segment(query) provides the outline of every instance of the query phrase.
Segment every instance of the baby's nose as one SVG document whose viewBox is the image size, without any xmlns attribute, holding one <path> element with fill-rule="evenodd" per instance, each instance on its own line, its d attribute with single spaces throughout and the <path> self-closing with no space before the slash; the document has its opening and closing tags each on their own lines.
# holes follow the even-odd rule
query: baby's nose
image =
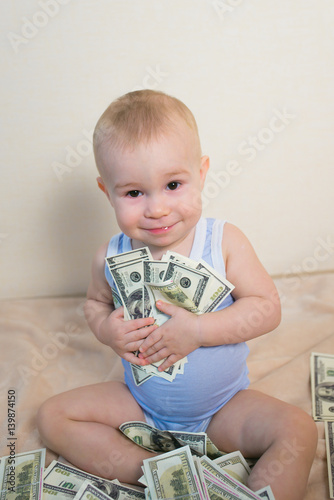
<svg viewBox="0 0 334 500">
<path fill-rule="evenodd" d="M 146 206 L 145 216 L 151 218 L 159 218 L 166 215 L 170 212 L 170 209 L 166 201 L 163 196 L 152 196 L 148 198 Z"/>
</svg>

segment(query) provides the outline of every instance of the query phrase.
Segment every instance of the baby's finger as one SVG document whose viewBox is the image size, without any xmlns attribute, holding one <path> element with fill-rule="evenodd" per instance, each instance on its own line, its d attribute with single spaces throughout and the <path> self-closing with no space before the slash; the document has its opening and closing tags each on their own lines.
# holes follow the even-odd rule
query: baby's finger
<svg viewBox="0 0 334 500">
<path fill-rule="evenodd" d="M 168 349 L 167 349 L 163 347 L 159 349 L 158 349 L 152 354 L 149 356 L 144 355 L 141 353 L 138 354 L 139 358 L 144 359 L 150 364 L 152 363 L 156 363 L 160 362 L 164 360 L 168 357 Z"/>
<path fill-rule="evenodd" d="M 177 360 L 177 356 L 175 354 L 171 354 L 173 355 L 168 356 L 163 363 L 159 366 L 158 371 L 162 372 L 163 371 L 164 371 L 174 364 Z"/>
<path fill-rule="evenodd" d="M 127 325 L 129 329 L 129 331 L 132 330 L 136 330 L 149 326 L 153 325 L 155 323 L 155 319 L 151 317 L 146 317 L 148 318 L 140 318 L 132 320 L 127 321 Z"/>
<path fill-rule="evenodd" d="M 153 332 L 149 334 L 145 340 L 144 340 L 139 349 L 141 353 L 144 353 L 155 344 L 161 340 L 162 336 L 160 332 L 158 326 Z M 156 350 L 155 348 L 153 352 L 157 351 Z"/>
<path fill-rule="evenodd" d="M 128 334 L 125 338 L 124 346 L 124 350 L 131 352 L 135 351 L 138 352 L 145 338 L 146 337 L 142 337 L 142 333 L 137 330 L 138 331 L 132 332 L 132 335 Z M 151 331 L 151 327 L 147 327 L 147 335 L 149 335 Z M 153 325 L 152 329 L 156 328 Z M 145 357 L 141 355 L 140 357 Z"/>
<path fill-rule="evenodd" d="M 128 352 L 123 355 L 124 359 L 130 363 L 142 366 L 149 364 L 145 359 L 142 359 L 136 356 L 136 354 L 132 352 Z"/>
<path fill-rule="evenodd" d="M 141 341 L 140 342 L 140 346 L 143 342 L 148 337 L 158 328 L 157 325 L 153 324 L 154 325 L 149 325 L 149 326 L 134 330 L 135 331 L 130 331 L 127 333 L 125 338 L 127 342 Z"/>
</svg>

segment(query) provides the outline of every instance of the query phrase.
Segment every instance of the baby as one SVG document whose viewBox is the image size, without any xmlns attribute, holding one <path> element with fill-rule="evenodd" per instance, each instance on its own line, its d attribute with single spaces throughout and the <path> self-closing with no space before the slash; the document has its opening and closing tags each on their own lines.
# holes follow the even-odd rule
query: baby
<svg viewBox="0 0 334 500">
<path fill-rule="evenodd" d="M 115 236 L 98 250 L 93 261 L 91 282 L 88 289 L 85 312 L 88 323 L 98 340 L 112 348 L 122 359 L 126 383 L 112 381 L 79 388 L 53 397 L 44 403 L 38 414 L 39 431 L 46 445 L 63 456 L 76 466 L 91 473 L 135 484 L 141 475 L 142 461 L 154 454 L 129 441 L 118 429 L 121 424 L 130 420 L 145 421 L 158 428 L 199 432 L 204 430 L 219 449 L 228 452 L 239 450 L 246 457 L 260 457 L 249 476 L 248 486 L 255 491 L 270 483 L 276 500 L 303 499 L 317 443 L 317 429 L 312 419 L 300 409 L 249 388 L 247 364 L 248 347 L 245 342 L 273 330 L 280 323 L 280 303 L 273 282 L 259 261 L 249 241 L 237 227 L 225 221 L 202 217 L 201 195 L 209 165 L 209 157 L 202 155 L 196 122 L 190 110 L 179 100 L 157 91 L 143 90 L 124 95 L 111 104 L 98 121 L 94 135 L 94 153 L 99 172 L 98 183 L 113 207 L 121 233 Z M 170 318 L 158 328 L 152 317 L 125 320 L 123 307 L 115 308 L 112 291 L 115 286 L 105 263 L 105 257 L 144 247 L 148 247 L 154 259 L 159 260 L 168 249 L 197 261 L 203 259 L 235 286 L 231 295 L 213 312 L 198 315 L 172 304 L 158 300 L 155 306 Z M 142 366 L 163 361 L 158 370 L 164 371 L 187 355 L 183 375 L 177 375 L 172 382 L 155 376 L 137 387 L 132 374 L 131 364 Z"/>
</svg>

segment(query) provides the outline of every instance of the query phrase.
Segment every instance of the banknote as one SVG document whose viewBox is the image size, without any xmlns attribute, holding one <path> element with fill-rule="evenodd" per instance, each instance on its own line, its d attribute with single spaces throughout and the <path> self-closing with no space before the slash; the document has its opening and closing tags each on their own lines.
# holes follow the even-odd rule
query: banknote
<svg viewBox="0 0 334 500">
<path fill-rule="evenodd" d="M 226 453 L 222 451 L 221 452 L 207 435 L 206 437 L 206 452 L 207 456 L 213 460 L 217 458 L 225 455 Z"/>
<path fill-rule="evenodd" d="M 185 292 L 183 288 L 176 283 L 171 279 L 160 283 L 145 283 L 149 288 L 152 293 L 154 303 L 159 300 L 165 301 L 183 308 L 191 312 L 195 313 L 199 313 L 200 311 L 195 303 Z M 164 323 L 156 322 L 160 326 Z"/>
<path fill-rule="evenodd" d="M 102 491 L 91 483 L 89 480 L 84 481 L 79 490 L 75 495 L 74 500 L 108 500 L 112 499 L 123 500 L 128 500 L 145 499 L 145 493 L 139 491 L 120 484 L 117 482 L 111 482 L 110 488 L 107 493 Z"/>
<path fill-rule="evenodd" d="M 256 494 L 262 499 L 269 500 L 275 500 L 275 499 L 274 495 L 270 486 L 269 485 L 257 491 L 256 490 Z"/>
<path fill-rule="evenodd" d="M 186 498 L 190 496 L 194 500 L 204 500 L 204 496 L 193 460 L 189 446 L 187 446 L 147 459 L 143 461 L 144 472 L 152 500 L 159 499 L 173 499 L 184 496 Z"/>
<path fill-rule="evenodd" d="M 139 386 L 143 383 L 150 379 L 150 378 L 154 376 L 154 375 L 147 372 L 144 368 L 145 367 L 138 366 L 140 365 L 131 364 L 131 369 L 134 380 L 136 385 Z"/>
<path fill-rule="evenodd" d="M 129 319 L 135 319 L 144 317 L 144 307 L 146 311 L 150 309 L 150 303 L 144 304 L 143 277 L 142 264 L 141 260 L 135 259 L 137 260 L 126 261 L 109 269 L 121 298 Z M 146 315 L 150 316 L 150 310 Z"/>
<path fill-rule="evenodd" d="M 0 466 L 1 500 L 15 500 L 21 498 L 25 500 L 37 500 L 42 499 L 43 489 L 43 472 L 45 464 L 45 459 L 46 449 L 38 449 L 31 451 L 25 452 L 2 457 Z"/>
<path fill-rule="evenodd" d="M 94 486 L 88 481 L 90 480 L 85 480 L 82 484 L 75 496 L 73 500 L 108 500 L 110 499 L 109 495 L 106 494 Z"/>
<path fill-rule="evenodd" d="M 313 419 L 317 421 L 326 420 L 334 420 L 334 355 L 315 353 L 311 353 L 311 378 L 312 400 Z"/>
<path fill-rule="evenodd" d="M 228 474 L 223 471 L 217 464 L 206 456 L 202 456 L 199 460 L 204 470 L 203 472 L 205 477 L 209 480 L 213 480 L 214 477 L 216 481 L 215 483 L 225 487 L 230 491 L 235 492 L 235 494 L 241 496 L 243 498 L 258 500 L 260 497 L 246 486 Z"/>
<path fill-rule="evenodd" d="M 209 472 L 206 468 L 202 466 L 200 457 L 193 457 L 195 466 L 199 477 L 201 482 L 202 490 L 205 497 L 210 499 L 217 500 L 239 500 L 244 497 L 219 480 L 215 475 Z"/>
<path fill-rule="evenodd" d="M 81 470 L 55 460 L 53 460 L 45 471 L 44 474 L 44 488 L 56 487 L 63 490 L 64 493 L 73 492 L 78 492 L 83 483 L 87 479 L 96 487 L 107 493 L 113 489 L 113 485 L 111 481 L 105 479 L 98 476 L 93 475 Z"/>
<path fill-rule="evenodd" d="M 330 498 L 333 499 L 334 497 L 334 421 L 327 421 L 325 424 L 325 434 L 326 444 L 327 458 L 328 476 L 329 484 Z"/>
<path fill-rule="evenodd" d="M 218 500 L 222 497 L 212 495 L 212 490 L 211 493 L 211 498 L 210 495 L 209 490 L 207 484 L 207 482 L 204 476 L 204 472 L 199 460 L 199 456 L 193 456 L 193 461 L 195 468 L 199 481 L 201 488 L 202 495 L 205 499 L 209 499 L 212 498 L 213 500 L 217 499 Z"/>
<path fill-rule="evenodd" d="M 205 432 L 201 432 L 197 433 L 193 432 L 177 431 L 171 430 L 170 433 L 176 438 L 180 445 L 184 446 L 189 445 L 191 451 L 193 455 L 195 454 L 201 456 L 207 454 L 207 435 Z"/>
<path fill-rule="evenodd" d="M 234 287 L 227 279 L 219 274 L 215 269 L 202 259 L 198 263 L 189 258 L 175 252 L 167 251 L 162 258 L 162 260 L 179 262 L 185 266 L 205 272 L 209 277 L 209 283 L 200 301 L 199 308 L 202 313 L 214 311 L 225 298 L 233 291 Z"/>
<path fill-rule="evenodd" d="M 192 454 L 201 456 L 206 454 L 206 444 L 207 436 L 205 432 L 196 433 L 192 432 L 177 431 L 171 430 L 160 430 L 144 422 L 138 421 L 130 421 L 122 424 L 119 428 L 127 437 L 140 446 L 150 451 L 159 452 L 165 452 L 185 446 L 189 445 Z"/>
<path fill-rule="evenodd" d="M 59 487 L 48 485 L 44 485 L 43 488 L 43 500 L 73 500 L 76 494 L 76 492 Z"/>
<path fill-rule="evenodd" d="M 243 456 L 240 451 L 235 451 L 213 460 L 213 462 L 221 468 L 225 472 L 238 481 L 246 485 L 248 478 L 250 474 L 251 470 Z"/>
<path fill-rule="evenodd" d="M 164 360 L 141 367 L 149 374 L 154 375 L 165 379 L 171 382 L 173 381 L 177 374 L 181 374 L 183 366 L 187 362 L 187 358 L 183 358 L 162 372 L 157 369 L 163 362 Z"/>
<path fill-rule="evenodd" d="M 150 251 L 148 247 L 143 247 L 138 249 L 133 250 L 114 255 L 105 259 L 109 268 L 109 269 L 119 264 L 127 261 L 138 260 L 152 260 L 152 256 Z"/>
<path fill-rule="evenodd" d="M 189 297 L 196 307 L 198 307 L 210 279 L 207 273 L 189 267 L 177 262 L 169 261 L 164 277 L 165 282 L 170 280 L 174 283 L 178 285 L 181 290 Z"/>
<path fill-rule="evenodd" d="M 144 281 L 148 283 L 157 283 L 165 281 L 164 277 L 168 264 L 168 263 L 164 261 L 148 260 L 143 262 L 143 269 Z"/>
<path fill-rule="evenodd" d="M 144 422 L 138 421 L 130 421 L 122 424 L 119 428 L 121 432 L 138 445 L 150 451 L 159 452 L 167 452 L 182 447 L 182 446 L 174 436 L 170 432 L 157 429 Z"/>
<path fill-rule="evenodd" d="M 202 260 L 197 265 L 196 269 L 201 270 L 208 274 L 210 277 L 209 284 L 202 297 L 199 305 L 199 309 L 204 313 L 211 312 L 217 309 L 217 308 L 227 297 L 231 293 L 235 287 L 225 278 L 221 276 L 208 264 Z"/>
</svg>

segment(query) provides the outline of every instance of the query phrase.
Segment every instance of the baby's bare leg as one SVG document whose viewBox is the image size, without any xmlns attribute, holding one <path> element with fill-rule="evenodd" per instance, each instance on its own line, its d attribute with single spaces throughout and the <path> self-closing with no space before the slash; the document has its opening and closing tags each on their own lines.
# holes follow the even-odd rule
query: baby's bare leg
<svg viewBox="0 0 334 500">
<path fill-rule="evenodd" d="M 316 426 L 310 416 L 300 409 L 254 390 L 244 390 L 236 394 L 213 418 L 207 430 L 208 435 L 219 448 L 227 452 L 238 450 L 246 457 L 261 457 L 253 468 L 248 483 L 249 487 L 255 491 L 269 484 L 272 489 L 276 500 L 302 500 L 304 497 L 310 470 L 315 454 L 318 436 Z"/>
<path fill-rule="evenodd" d="M 135 484 L 142 474 L 141 467 L 143 459 L 153 456 L 151 452 L 144 450 L 124 436 L 117 428 L 126 421 L 135 420 L 145 421 L 144 414 L 126 386 L 120 382 L 106 382 L 72 390 L 53 397 L 46 401 L 39 410 L 37 421 L 40 434 L 47 447 L 60 454 L 75 466 L 93 474 L 112 479 L 116 478 L 124 482 Z"/>
</svg>

